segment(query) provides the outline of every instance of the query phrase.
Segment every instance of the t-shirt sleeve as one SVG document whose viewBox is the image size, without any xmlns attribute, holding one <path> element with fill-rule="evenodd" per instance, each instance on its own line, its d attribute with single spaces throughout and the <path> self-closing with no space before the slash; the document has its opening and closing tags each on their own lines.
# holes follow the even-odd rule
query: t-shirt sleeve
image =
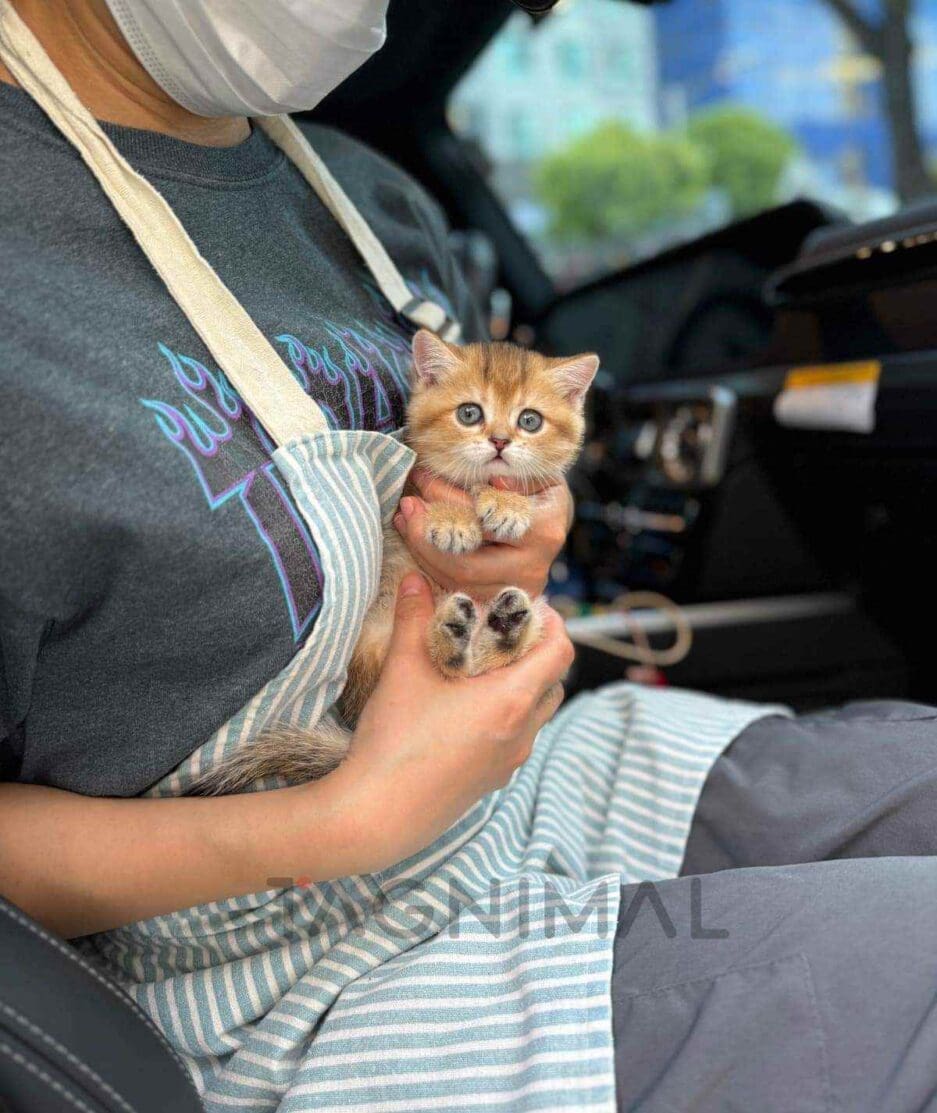
<svg viewBox="0 0 937 1113">
<path fill-rule="evenodd" d="M 12 701 L 10 695 L 3 650 L 3 640 L 0 636 L 0 782 L 15 780 L 21 756 L 14 751 L 14 732 L 15 726 L 12 709 Z"/>
<path fill-rule="evenodd" d="M 0 781 L 19 781 L 24 755 L 24 726 L 42 635 L 43 623 L 12 606 L 0 590 Z"/>
<path fill-rule="evenodd" d="M 80 516 L 71 495 L 85 483 L 86 469 L 75 465 L 80 456 L 80 444 L 63 433 L 59 417 L 66 407 L 76 408 L 81 404 L 64 390 L 62 410 L 49 403 L 47 370 L 24 339 L 31 335 L 30 322 L 22 317 L 20 304 L 8 298 L 0 312 L 0 412 L 17 416 L 0 434 L 0 682 L 0 781 L 20 781 L 26 760 L 26 721 L 33 704 L 37 673 L 46 635 L 56 626 L 66 628 L 77 616 L 72 601 L 83 602 L 83 595 L 74 592 L 75 568 L 91 568 L 87 547 L 81 536 Z M 25 389 L 15 371 L 28 367 L 32 390 Z"/>
</svg>

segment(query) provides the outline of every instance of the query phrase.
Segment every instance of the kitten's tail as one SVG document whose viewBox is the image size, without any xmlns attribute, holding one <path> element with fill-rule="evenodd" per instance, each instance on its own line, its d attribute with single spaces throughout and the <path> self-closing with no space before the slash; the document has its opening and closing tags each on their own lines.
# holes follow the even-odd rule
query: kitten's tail
<svg viewBox="0 0 937 1113">
<path fill-rule="evenodd" d="M 279 726 L 265 732 L 254 742 L 199 778 L 189 790 L 188 795 L 226 795 L 243 791 L 260 778 L 284 777 L 290 784 L 305 783 L 322 777 L 336 768 L 347 754 L 352 734 L 330 718 L 324 718 L 311 731 L 288 726 Z"/>
</svg>

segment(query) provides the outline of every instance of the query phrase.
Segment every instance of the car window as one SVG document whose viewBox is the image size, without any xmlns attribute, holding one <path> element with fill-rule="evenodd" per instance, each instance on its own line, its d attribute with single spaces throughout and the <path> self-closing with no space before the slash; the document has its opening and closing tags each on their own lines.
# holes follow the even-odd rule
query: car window
<svg viewBox="0 0 937 1113">
<path fill-rule="evenodd" d="M 798 196 L 829 203 L 858 220 L 880 217 L 932 191 L 937 167 L 937 0 L 675 0 L 649 8 L 617 0 L 562 0 L 552 14 L 536 23 L 520 11 L 510 18 L 454 91 L 449 106 L 451 127 L 474 145 L 494 189 L 561 289 L 653 254 L 671 245 Z"/>
</svg>

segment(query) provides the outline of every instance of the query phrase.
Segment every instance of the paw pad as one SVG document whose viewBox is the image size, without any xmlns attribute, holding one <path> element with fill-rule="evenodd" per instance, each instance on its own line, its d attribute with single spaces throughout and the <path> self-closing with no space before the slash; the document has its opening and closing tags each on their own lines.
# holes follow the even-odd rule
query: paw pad
<svg viewBox="0 0 937 1113">
<path fill-rule="evenodd" d="M 531 617 L 531 606 L 529 598 L 523 590 L 510 588 L 504 590 L 492 601 L 487 618 L 487 624 L 505 644 L 516 643 Z"/>
<path fill-rule="evenodd" d="M 467 595 L 455 595 L 449 599 L 440 612 L 441 624 L 452 642 L 460 649 L 464 649 L 468 644 L 477 620 L 477 615 L 474 603 Z"/>
</svg>

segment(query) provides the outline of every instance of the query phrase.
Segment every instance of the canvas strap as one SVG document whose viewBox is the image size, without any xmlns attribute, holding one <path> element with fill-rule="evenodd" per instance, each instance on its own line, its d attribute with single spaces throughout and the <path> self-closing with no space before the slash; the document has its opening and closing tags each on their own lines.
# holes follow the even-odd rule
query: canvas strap
<svg viewBox="0 0 937 1113">
<path fill-rule="evenodd" d="M 252 319 L 197 248 L 162 195 L 124 159 L 90 112 L 85 108 L 38 41 L 7 0 L 0 0 L 0 57 L 18 82 L 77 150 L 179 306 L 227 377 L 275 443 L 282 445 L 301 436 L 329 428 L 323 412 L 304 390 Z M 419 326 L 430 328 L 449 340 L 459 339 L 459 328 L 437 304 L 414 297 L 397 268 L 357 209 L 291 119 L 271 116 L 257 121 L 275 144 L 285 152 L 353 242 L 378 285 L 395 310 Z"/>
</svg>

